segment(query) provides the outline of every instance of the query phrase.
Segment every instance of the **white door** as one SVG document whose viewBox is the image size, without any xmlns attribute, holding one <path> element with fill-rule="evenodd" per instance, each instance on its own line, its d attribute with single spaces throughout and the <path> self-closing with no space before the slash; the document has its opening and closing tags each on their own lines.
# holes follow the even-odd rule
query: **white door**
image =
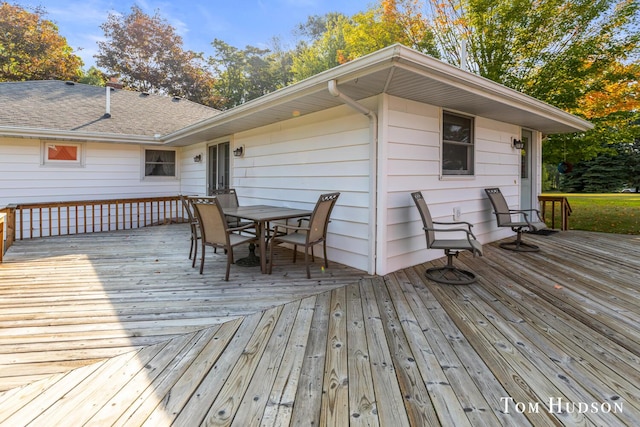
<svg viewBox="0 0 640 427">
<path fill-rule="evenodd" d="M 208 195 L 212 195 L 212 190 L 217 189 L 223 189 L 230 188 L 230 142 L 225 142 L 209 146 L 208 171 L 207 183 L 208 189 Z"/>
<path fill-rule="evenodd" d="M 521 139 L 524 144 L 522 151 L 521 149 L 520 170 L 520 192 L 521 194 L 520 209 L 531 209 L 532 207 L 533 193 L 532 195 L 533 188 L 532 181 L 533 175 L 532 171 L 533 155 L 533 149 L 532 132 L 528 130 L 522 130 Z"/>
</svg>

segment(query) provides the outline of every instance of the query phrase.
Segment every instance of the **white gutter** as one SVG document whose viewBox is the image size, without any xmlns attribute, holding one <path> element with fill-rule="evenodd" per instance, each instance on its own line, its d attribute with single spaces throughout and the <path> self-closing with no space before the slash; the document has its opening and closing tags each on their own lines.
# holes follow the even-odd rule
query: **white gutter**
<svg viewBox="0 0 640 427">
<path fill-rule="evenodd" d="M 0 127 L 0 136 L 19 138 L 27 138 L 49 140 L 57 140 L 87 142 L 105 142 L 129 144 L 162 144 L 160 137 L 152 137 L 144 135 L 135 135 L 92 132 L 84 132 L 33 128 L 15 127 Z"/>
<path fill-rule="evenodd" d="M 328 90 L 331 95 L 338 98 L 347 105 L 360 113 L 369 117 L 372 135 L 372 142 L 370 145 L 370 181 L 369 192 L 370 196 L 369 227 L 369 234 L 368 238 L 369 244 L 369 258 L 368 274 L 376 274 L 377 260 L 377 213 L 378 161 L 378 117 L 376 113 L 339 91 L 336 80 L 333 79 L 328 81 Z"/>
</svg>

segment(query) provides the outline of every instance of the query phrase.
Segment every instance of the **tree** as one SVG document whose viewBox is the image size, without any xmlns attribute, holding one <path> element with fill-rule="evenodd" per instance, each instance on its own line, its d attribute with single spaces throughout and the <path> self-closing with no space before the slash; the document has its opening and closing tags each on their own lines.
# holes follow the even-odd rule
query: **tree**
<svg viewBox="0 0 640 427">
<path fill-rule="evenodd" d="M 637 166 L 640 162 L 640 144 L 616 144 L 612 147 L 608 145 L 609 152 L 601 154 L 590 160 L 577 163 L 571 172 L 565 175 L 561 181 L 561 190 L 571 192 L 603 193 L 610 192 L 616 192 L 627 186 L 634 186 L 638 184 Z"/>
<path fill-rule="evenodd" d="M 625 151 L 618 147 L 632 147 L 640 138 L 640 84 L 637 79 L 640 74 L 640 63 L 626 63 L 615 62 L 601 75 L 597 77 L 599 81 L 597 85 L 591 81 L 585 84 L 599 88 L 593 90 L 578 100 L 577 107 L 574 111 L 589 120 L 595 125 L 594 129 L 588 132 L 576 135 L 551 135 L 543 142 L 543 158 L 545 162 L 554 165 L 565 160 L 573 164 L 583 160 L 587 166 L 592 164 L 587 162 L 601 155 L 611 156 L 617 153 L 624 156 Z M 634 152 L 629 148 L 626 152 L 630 155 Z"/>
<path fill-rule="evenodd" d="M 243 51 L 216 38 L 212 43 L 217 54 L 209 59 L 209 63 L 215 71 L 216 77 L 215 89 L 220 97 L 220 107 L 224 109 L 236 106 L 274 91 L 287 85 L 291 80 L 290 69 L 291 59 L 290 54 L 284 51 L 279 47 L 278 40 L 272 40 L 274 51 L 247 46 Z"/>
<path fill-rule="evenodd" d="M 77 80 L 80 76 L 83 63 L 79 56 L 75 55 L 72 48 L 68 45 L 66 39 L 58 33 L 58 27 L 51 21 L 44 19 L 45 11 L 38 7 L 31 12 L 20 6 L 2 2 L 0 6 L 0 81 L 18 81 L 56 79 L 65 80 Z"/>
<path fill-rule="evenodd" d="M 133 6 L 129 15 L 110 14 L 107 20 L 101 27 L 105 33 L 106 41 L 98 42 L 99 52 L 96 56 L 98 66 L 105 68 L 108 73 L 119 75 L 126 87 L 141 91 L 166 94 L 184 97 L 193 101 L 212 106 L 216 104 L 217 98 L 213 92 L 214 79 L 206 67 L 201 53 L 182 50 L 182 39 L 170 25 L 156 12 L 154 16 L 147 16 L 138 6 Z"/>
<path fill-rule="evenodd" d="M 300 25 L 299 32 L 310 37 L 310 41 L 305 40 L 299 45 L 293 62 L 292 71 L 296 80 L 300 80 L 396 43 L 404 45 L 438 57 L 434 36 L 428 23 L 420 12 L 420 2 L 416 0 L 381 0 L 379 4 L 366 11 L 350 17 L 337 13 L 331 13 L 324 16 L 310 18 L 305 25 Z"/>
<path fill-rule="evenodd" d="M 343 56 L 348 60 L 352 60 L 396 43 L 399 43 L 435 57 L 440 56 L 435 44 L 435 37 L 427 20 L 420 11 L 421 3 L 417 0 L 381 0 L 380 5 L 367 11 L 354 15 L 344 28 L 344 36 L 348 52 Z"/>
<path fill-rule="evenodd" d="M 309 41 L 303 41 L 297 46 L 295 56 L 294 54 L 291 70 L 295 81 L 299 81 L 344 63 L 344 53 L 346 50 L 346 44 L 343 31 L 349 20 L 348 16 L 338 13 L 331 13 L 322 17 L 318 17 L 308 20 L 307 24 L 313 26 L 305 33 L 318 37 Z M 324 31 L 320 32 L 322 27 L 324 27 Z"/>
<path fill-rule="evenodd" d="M 636 0 L 467 0 L 429 1 L 437 42 L 445 61 L 458 64 L 462 61 L 460 54 L 464 42 L 469 57 L 465 61 L 471 71 L 569 111 L 576 108 L 579 100 L 592 90 L 599 88 L 600 76 L 614 63 L 625 59 L 637 52 L 639 37 L 637 30 L 638 4 Z"/>
<path fill-rule="evenodd" d="M 104 86 L 107 81 L 107 77 L 104 73 L 94 66 L 92 66 L 89 70 L 85 72 L 83 71 L 81 76 L 78 81 L 80 83 L 97 86 Z"/>
</svg>

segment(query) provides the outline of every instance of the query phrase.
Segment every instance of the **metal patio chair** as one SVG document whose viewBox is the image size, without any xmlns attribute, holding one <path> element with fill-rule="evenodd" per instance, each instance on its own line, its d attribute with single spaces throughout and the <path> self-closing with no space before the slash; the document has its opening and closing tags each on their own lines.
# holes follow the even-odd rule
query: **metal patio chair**
<svg viewBox="0 0 640 427">
<path fill-rule="evenodd" d="M 547 229 L 546 225 L 537 209 L 509 209 L 505 199 L 499 188 L 486 188 L 485 191 L 493 207 L 497 222 L 498 227 L 508 227 L 517 233 L 516 240 L 510 242 L 506 242 L 499 244 L 502 248 L 514 251 L 527 252 L 531 252 L 540 251 L 539 247 L 522 241 L 522 233 L 528 231 L 535 231 Z"/>
<path fill-rule="evenodd" d="M 283 224 L 276 225 L 270 242 L 270 253 L 269 274 L 271 274 L 274 262 L 273 249 L 276 244 L 287 243 L 293 245 L 293 262 L 296 263 L 297 246 L 304 246 L 306 272 L 308 280 L 310 277 L 310 270 L 308 257 L 310 248 L 313 256 L 313 246 L 322 243 L 324 255 L 324 267 L 328 269 L 328 263 L 326 245 L 327 230 L 331 213 L 340 194 L 336 193 L 323 194 L 319 198 L 306 226 L 302 226 L 300 222 L 298 226 Z"/>
<path fill-rule="evenodd" d="M 190 199 L 200 225 L 201 237 L 201 244 L 202 252 L 201 257 L 200 274 L 203 273 L 206 246 L 224 249 L 227 255 L 227 262 L 225 280 L 229 281 L 230 265 L 234 262 L 233 257 L 233 247 L 240 245 L 255 242 L 257 236 L 249 236 L 241 235 L 240 232 L 244 231 L 248 228 L 253 227 L 253 223 L 240 227 L 229 227 L 228 223 L 222 209 L 220 202 L 217 197 L 194 197 Z"/>
<path fill-rule="evenodd" d="M 182 195 L 179 196 L 183 206 L 183 210 L 187 212 L 189 224 L 190 225 L 191 237 L 190 238 L 191 242 L 189 255 L 189 259 L 192 259 L 192 267 L 195 267 L 195 263 L 197 252 L 198 241 L 201 238 L 200 227 L 199 223 L 195 215 L 193 207 L 189 198 Z"/>
<path fill-rule="evenodd" d="M 438 283 L 457 285 L 464 285 L 472 283 L 478 280 L 473 272 L 457 268 L 453 264 L 453 256 L 457 258 L 460 252 L 468 251 L 481 256 L 483 252 L 482 245 L 471 231 L 472 224 L 465 222 L 439 222 L 433 221 L 430 212 L 421 192 L 410 193 L 421 216 L 428 249 L 439 249 L 444 250 L 448 263 L 443 267 L 436 267 L 427 269 L 425 274 L 427 278 Z M 444 234 L 453 235 L 451 239 L 439 238 Z M 437 228 L 433 225 L 443 226 Z"/>
<path fill-rule="evenodd" d="M 210 195 L 215 197 L 219 200 L 220 204 L 223 208 L 234 208 L 239 206 L 239 204 L 236 190 L 232 188 L 227 188 L 225 189 L 214 189 L 209 191 Z M 253 224 L 252 222 L 241 221 L 240 218 L 231 217 L 227 216 L 227 221 L 230 227 L 242 227 Z M 252 230 L 250 226 L 248 232 L 255 235 L 256 233 L 255 227 Z"/>
</svg>

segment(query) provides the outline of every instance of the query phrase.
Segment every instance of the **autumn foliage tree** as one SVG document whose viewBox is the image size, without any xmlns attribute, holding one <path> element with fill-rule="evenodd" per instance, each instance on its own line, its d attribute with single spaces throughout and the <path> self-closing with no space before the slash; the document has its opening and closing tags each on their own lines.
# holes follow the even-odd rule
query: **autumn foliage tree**
<svg viewBox="0 0 640 427">
<path fill-rule="evenodd" d="M 201 54 L 181 48 L 184 41 L 157 11 L 153 16 L 146 15 L 138 6 L 132 6 L 130 15 L 109 14 L 107 21 L 101 26 L 107 40 L 98 42 L 99 52 L 96 56 L 98 66 L 105 68 L 107 73 L 119 75 L 125 87 L 141 91 L 179 96 L 210 106 L 216 106 L 217 98 L 213 90 L 214 79 L 205 64 Z"/>
<path fill-rule="evenodd" d="M 0 81 L 18 81 L 51 79 L 70 80 L 77 80 L 81 73 L 82 62 L 81 58 L 73 53 L 73 49 L 68 45 L 66 39 L 59 34 L 57 26 L 52 22 L 44 18 L 45 14 L 44 10 L 39 8 L 30 11 L 20 6 L 2 2 L 0 6 Z"/>
<path fill-rule="evenodd" d="M 293 60 L 292 71 L 297 81 L 394 44 L 398 43 L 435 56 L 439 56 L 431 26 L 420 11 L 421 4 L 420 0 L 382 0 L 378 4 L 366 11 L 358 13 L 351 17 L 335 13 L 328 14 L 324 17 L 317 17 L 306 22 L 309 29 L 305 33 L 313 35 L 312 40 L 299 45 Z M 324 25 L 324 31 L 319 33 L 318 29 Z"/>
</svg>

